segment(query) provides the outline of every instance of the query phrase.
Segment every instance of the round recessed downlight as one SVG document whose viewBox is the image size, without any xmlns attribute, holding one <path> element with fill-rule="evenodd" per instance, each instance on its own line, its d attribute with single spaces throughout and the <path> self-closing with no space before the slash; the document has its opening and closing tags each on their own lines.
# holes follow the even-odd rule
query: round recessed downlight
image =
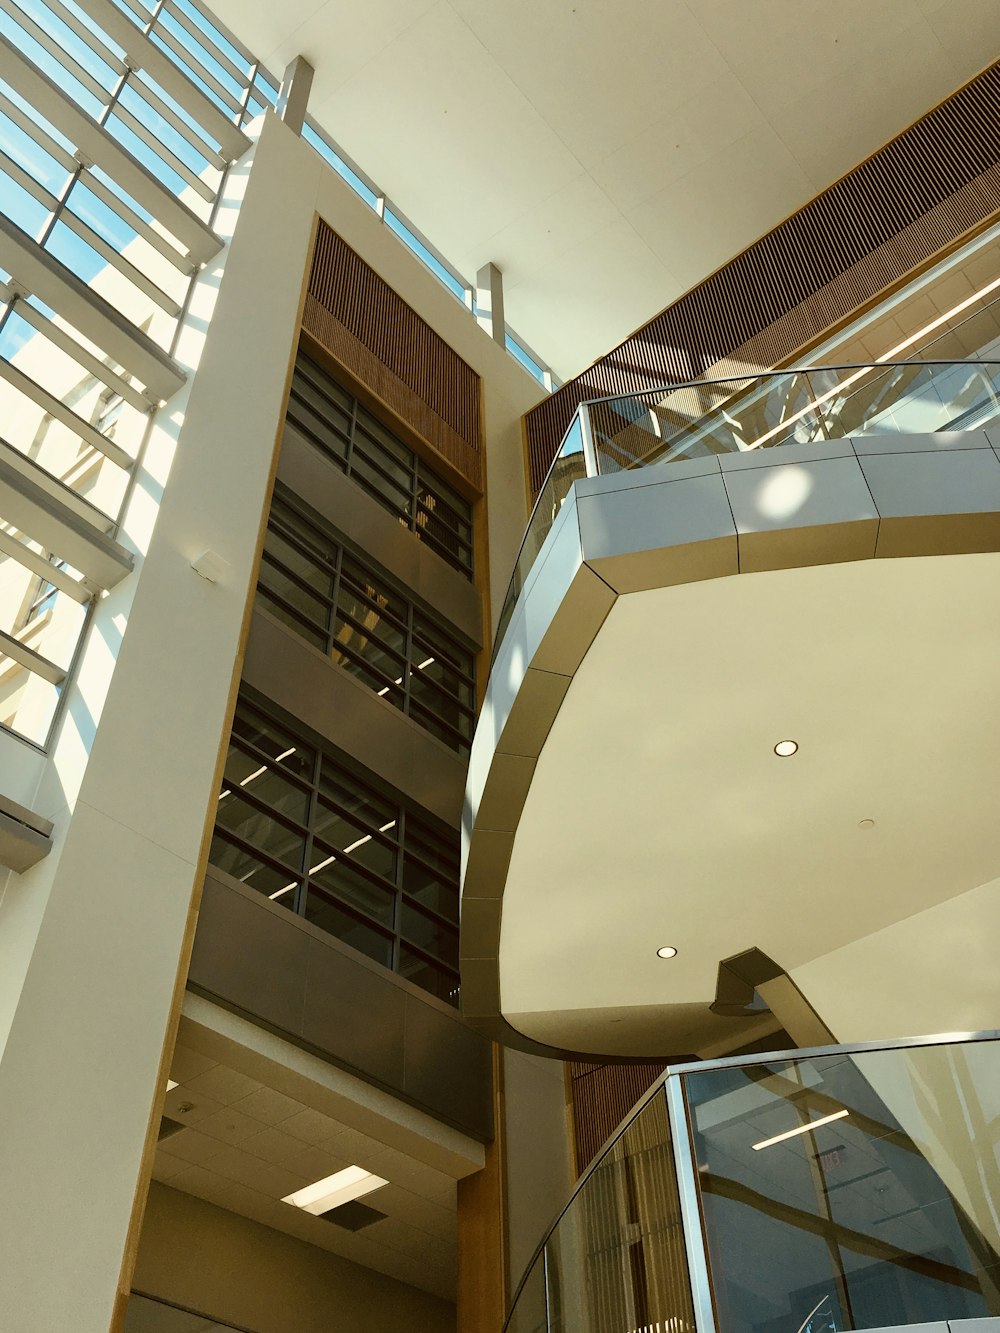
<svg viewBox="0 0 1000 1333">
<path fill-rule="evenodd" d="M 662 946 L 656 950 L 657 957 L 664 959 L 671 959 L 677 955 L 677 949 L 671 946 Z"/>
<path fill-rule="evenodd" d="M 868 830 L 874 827 L 875 821 L 870 818 L 865 818 L 858 822 L 858 828 L 862 830 Z"/>
<path fill-rule="evenodd" d="M 774 747 L 774 753 L 780 757 L 789 757 L 795 754 L 799 748 L 797 742 L 790 739 L 786 739 L 778 742 Z"/>
</svg>

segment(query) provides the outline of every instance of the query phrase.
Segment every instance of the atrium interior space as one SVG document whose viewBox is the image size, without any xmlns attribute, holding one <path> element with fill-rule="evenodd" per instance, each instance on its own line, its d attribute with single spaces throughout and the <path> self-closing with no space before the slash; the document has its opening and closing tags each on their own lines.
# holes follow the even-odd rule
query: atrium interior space
<svg viewBox="0 0 1000 1333">
<path fill-rule="evenodd" d="M 0 1333 L 899 1333 L 1000 1333 L 1000 282 L 1000 9 L 995 0 L 593 0 L 588 6 L 508 0 L 284 0 L 0 0 L 0 1183 Z"/>
</svg>

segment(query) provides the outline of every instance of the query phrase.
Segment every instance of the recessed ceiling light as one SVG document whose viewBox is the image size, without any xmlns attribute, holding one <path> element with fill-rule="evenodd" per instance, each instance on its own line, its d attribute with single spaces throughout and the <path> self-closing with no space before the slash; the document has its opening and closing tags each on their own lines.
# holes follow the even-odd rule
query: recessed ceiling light
<svg viewBox="0 0 1000 1333">
<path fill-rule="evenodd" d="M 874 820 L 870 818 L 866 818 L 859 821 L 858 828 L 862 830 L 867 830 L 873 828 L 875 824 Z"/>
<path fill-rule="evenodd" d="M 845 1108 L 827 1116 L 816 1119 L 785 1132 L 751 1145 L 754 1151 L 758 1151 L 767 1147 L 811 1131 L 817 1128 L 846 1117 L 851 1113 Z"/>
<path fill-rule="evenodd" d="M 678 951 L 675 947 L 669 946 L 662 946 L 656 950 L 657 956 L 662 959 L 670 959 L 676 956 Z"/>
<path fill-rule="evenodd" d="M 343 1204 L 368 1194 L 386 1185 L 387 1181 L 358 1166 L 353 1165 L 283 1197 L 282 1201 L 298 1207 L 314 1215 L 319 1215 Z"/>
<path fill-rule="evenodd" d="M 795 754 L 799 747 L 796 741 L 789 739 L 785 739 L 777 743 L 774 747 L 774 753 L 780 757 L 789 757 Z"/>
</svg>

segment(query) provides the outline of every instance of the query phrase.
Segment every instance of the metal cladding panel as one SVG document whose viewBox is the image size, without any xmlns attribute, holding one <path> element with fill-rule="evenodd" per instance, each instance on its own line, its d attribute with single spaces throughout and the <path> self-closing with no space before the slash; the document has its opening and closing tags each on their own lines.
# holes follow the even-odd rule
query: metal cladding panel
<svg viewBox="0 0 1000 1333">
<path fill-rule="evenodd" d="M 334 357 L 406 422 L 480 492 L 483 484 L 479 375 L 322 219 L 318 228 L 302 327 L 328 349 Z"/>
<path fill-rule="evenodd" d="M 778 365 L 1000 210 L 1000 165 L 997 161 L 996 128 L 1000 111 L 1000 66 L 998 62 L 681 298 L 525 416 L 531 492 L 536 496 L 578 403 L 587 399 L 695 380 L 727 358 L 737 359 L 744 370 Z"/>
<path fill-rule="evenodd" d="M 455 1013 L 328 936 L 210 867 L 207 872 L 188 980 L 190 987 L 237 1011 L 478 1140 L 487 1141 L 493 1134 L 490 1044 Z"/>
</svg>

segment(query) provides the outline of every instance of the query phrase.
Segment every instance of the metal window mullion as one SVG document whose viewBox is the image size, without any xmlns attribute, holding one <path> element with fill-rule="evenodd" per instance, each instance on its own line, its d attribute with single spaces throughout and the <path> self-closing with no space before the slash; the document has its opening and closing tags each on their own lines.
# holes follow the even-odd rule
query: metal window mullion
<svg viewBox="0 0 1000 1333">
<path fill-rule="evenodd" d="M 276 567 L 296 584 L 319 602 L 331 606 L 331 601 L 329 594 L 319 592 L 309 584 L 306 579 L 272 552 L 268 551 L 265 544 L 262 555 L 272 567 Z M 316 567 L 322 569 L 322 566 Z"/>
<path fill-rule="evenodd" d="M 0 551 L 40 578 L 44 578 L 60 591 L 65 593 L 81 605 L 85 605 L 91 600 L 92 592 L 69 574 L 53 565 L 41 552 L 37 552 L 14 536 L 10 530 L 0 527 Z"/>
<path fill-rule="evenodd" d="M 160 8 L 159 14 L 166 12 L 181 27 L 242 87 L 246 86 L 248 71 L 241 71 L 228 55 L 215 43 L 212 37 L 194 23 L 173 0 L 166 0 Z"/>
<path fill-rule="evenodd" d="M 226 160 L 235 160 L 248 149 L 249 141 L 227 118 L 225 113 L 184 72 L 160 46 L 156 45 L 136 23 L 111 0 L 88 0 L 89 11 L 115 42 L 126 50 L 130 63 L 143 69 L 146 75 L 188 112 L 191 116 L 219 145 Z M 147 12 L 143 18 L 143 23 L 150 18 Z"/>
<path fill-rule="evenodd" d="M 54 686 L 62 685 L 66 677 L 66 672 L 50 660 L 24 644 L 10 634 L 0 630 L 0 655 L 5 655 L 33 674 L 37 675 Z"/>
<path fill-rule="evenodd" d="M 420 466 L 416 455 L 412 455 L 410 505 L 410 521 L 409 526 L 411 531 L 418 532 L 417 516 L 419 504 L 420 478 Z"/>
<path fill-rule="evenodd" d="M 10 362 L 0 359 L 0 376 L 31 400 L 68 428 L 83 441 L 90 444 L 123 469 L 130 470 L 134 461 L 126 452 L 105 437 L 64 403 Z"/>
<path fill-rule="evenodd" d="M 133 79 L 130 85 L 135 93 L 158 115 L 168 122 L 188 143 L 194 149 L 219 171 L 223 171 L 226 166 L 226 160 L 210 143 L 208 139 L 203 137 L 193 128 L 162 98 L 156 93 L 150 84 L 141 79 Z"/>
<path fill-rule="evenodd" d="M 686 1255 L 697 1333 L 715 1333 L 716 1323 L 709 1260 L 699 1195 L 699 1180 L 682 1076 L 669 1073 L 661 1092 L 665 1098 L 680 1208 L 684 1249 Z"/>
<path fill-rule="evenodd" d="M 115 0 L 118 7 L 129 11 L 139 22 L 144 30 L 149 26 L 160 6 L 156 4 L 152 12 L 141 4 L 141 0 Z"/>
<path fill-rule="evenodd" d="M 125 401 L 139 412 L 149 412 L 149 400 L 136 388 L 76 340 L 32 305 L 31 301 L 19 300 L 16 314 L 51 343 L 108 387 L 121 395 Z M 8 300 L 17 295 L 6 284 L 0 284 L 0 297 Z"/>
<path fill-rule="evenodd" d="M 219 100 L 229 108 L 229 115 L 239 112 L 239 101 L 216 77 L 202 62 L 198 55 L 183 44 L 179 38 L 165 27 L 158 24 L 150 31 L 150 39 L 155 39 L 174 55 L 181 71 L 196 85 L 205 84 Z"/>
<path fill-rule="evenodd" d="M 82 179 L 82 184 L 153 248 L 165 258 L 185 277 L 191 277 L 197 272 L 197 268 L 184 252 L 171 245 L 161 233 L 155 230 L 101 181 L 90 169 L 85 169 Z"/>
<path fill-rule="evenodd" d="M 358 403 L 356 398 L 352 397 L 351 401 L 350 416 L 345 462 L 345 472 L 348 477 L 353 477 L 353 464 L 355 435 L 357 424 L 357 411 Z"/>
<path fill-rule="evenodd" d="M 66 72 L 103 103 L 110 96 L 109 91 L 69 54 L 59 43 L 28 15 L 10 0 L 0 0 L 0 9 L 4 12 L 44 49 L 49 55 L 53 57 Z M 117 64 L 124 70 L 120 60 Z M 120 73 L 112 68 L 113 73 Z M 30 60 L 26 55 L 23 59 Z"/>
<path fill-rule="evenodd" d="M 125 69 L 123 61 L 64 5 L 60 0 L 45 0 L 47 7 L 103 62 L 117 74 L 123 73 Z"/>
<path fill-rule="evenodd" d="M 396 861 L 396 893 L 393 918 L 393 931 L 392 970 L 398 973 L 400 969 L 400 949 L 402 934 L 402 913 L 406 825 L 406 809 L 399 805 L 397 816 L 398 850 Z"/>
<path fill-rule="evenodd" d="M 333 572 L 333 595 L 330 620 L 328 628 L 327 649 L 328 657 L 332 654 L 336 640 L 336 627 L 338 623 L 340 613 L 339 609 L 340 601 L 342 567 L 344 554 L 342 546 L 336 545 L 336 557 Z"/>
<path fill-rule="evenodd" d="M 408 601 L 406 605 L 407 611 L 405 633 L 405 649 L 406 669 L 404 675 L 404 690 L 403 711 L 405 716 L 410 716 L 410 685 L 414 668 L 413 656 L 414 640 L 414 607 L 412 601 Z"/>
<path fill-rule="evenodd" d="M 181 306 L 160 288 L 109 242 L 67 207 L 63 207 L 57 220 L 70 229 L 92 249 L 104 258 L 108 264 L 115 269 L 170 317 L 175 318 L 180 314 Z"/>
<path fill-rule="evenodd" d="M 114 113 L 122 123 L 156 154 L 163 164 L 178 175 L 198 194 L 208 203 L 214 202 L 217 193 L 209 186 L 156 137 L 128 108 L 119 103 L 115 108 Z"/>
<path fill-rule="evenodd" d="M 59 144 L 12 101 L 0 92 L 0 110 L 38 146 L 68 172 L 74 172 L 79 164 L 72 154 Z"/>
<path fill-rule="evenodd" d="M 8 175 L 38 202 L 52 212 L 58 207 L 59 201 L 58 197 L 38 181 L 24 168 L 0 149 L 0 170 Z"/>
<path fill-rule="evenodd" d="M 254 760 L 260 765 L 272 768 L 275 773 L 306 794 L 310 791 L 310 780 L 286 768 L 263 749 L 235 731 L 230 732 L 230 744 L 240 751 L 245 757 Z"/>
<path fill-rule="evenodd" d="M 314 746 L 312 769 L 310 781 L 310 795 L 307 807 L 307 815 L 308 831 L 306 847 L 307 860 L 305 861 L 296 910 L 298 915 L 305 916 L 311 880 L 310 867 L 312 863 L 312 854 L 315 829 L 317 825 L 320 806 L 319 797 L 323 759 L 322 749 Z"/>
</svg>

